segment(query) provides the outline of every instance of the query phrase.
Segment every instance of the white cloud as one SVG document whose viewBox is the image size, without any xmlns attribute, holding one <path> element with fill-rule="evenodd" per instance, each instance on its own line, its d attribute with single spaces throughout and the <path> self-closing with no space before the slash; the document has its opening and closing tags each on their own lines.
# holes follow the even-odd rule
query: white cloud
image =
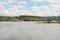
<svg viewBox="0 0 60 40">
<path fill-rule="evenodd" d="M 21 5 L 16 7 L 20 8 L 18 9 L 23 9 L 27 6 Z"/>
<path fill-rule="evenodd" d="M 44 1 L 49 2 L 49 5 L 47 6 L 41 5 L 43 6 L 32 6 L 31 9 L 32 10 L 34 15 L 38 15 L 45 16 L 47 15 L 50 16 L 48 15 L 53 16 L 54 15 L 55 16 L 59 15 L 60 5 L 60 0 L 33 0 L 31 1 L 39 2 Z"/>
<path fill-rule="evenodd" d="M 17 6 L 13 6 L 9 8 L 8 9 L 8 10 L 15 11 L 18 9 Z"/>
<path fill-rule="evenodd" d="M 11 16 L 24 15 L 29 15 L 42 16 L 54 16 L 52 15 L 56 16 L 60 14 L 60 0 L 44 0 L 50 3 L 48 6 L 43 6 L 45 5 L 39 6 L 32 6 L 31 9 L 27 10 L 23 9 L 27 7 L 25 5 L 28 3 L 25 1 L 21 1 L 17 3 L 20 5 L 16 6 L 11 6 L 10 8 L 6 9 L 4 5 L 8 5 L 7 4 L 6 2 L 0 2 L 0 10 L 2 13 L 3 11 L 5 15 Z M 12 3 L 16 1 L 17 0 L 9 0 L 7 1 L 11 3 L 12 1 Z M 43 0 L 31 0 L 37 2 L 41 2 Z"/>
<path fill-rule="evenodd" d="M 32 11 L 44 11 L 51 10 L 50 6 L 33 6 L 31 7 Z"/>
<path fill-rule="evenodd" d="M 17 14 L 10 10 L 6 9 L 3 10 L 3 11 L 6 16 L 17 16 Z"/>
<path fill-rule="evenodd" d="M 31 10 L 20 10 L 20 15 L 33 15 Z"/>
<path fill-rule="evenodd" d="M 21 5 L 26 5 L 28 3 L 25 1 L 21 1 L 17 3 Z"/>
<path fill-rule="evenodd" d="M 8 0 L 9 4 L 10 3 L 16 2 L 16 0 Z"/>
<path fill-rule="evenodd" d="M 31 1 L 38 2 L 44 1 L 42 0 L 33 0 Z"/>
<path fill-rule="evenodd" d="M 58 15 L 55 10 L 56 9 L 52 10 L 54 9 L 49 6 L 32 6 L 31 9 L 34 15 L 46 16 L 54 16 L 52 15 L 57 16 L 58 16 Z"/>
<path fill-rule="evenodd" d="M 57 2 L 58 1 L 59 3 L 60 0 L 33 0 L 31 1 L 38 2 L 44 1 L 51 2 Z"/>
<path fill-rule="evenodd" d="M 20 9 L 18 8 L 24 8 L 21 6 L 13 6 L 7 9 L 3 9 L 2 12 L 7 16 L 18 16 L 26 13 L 27 14 L 28 14 L 27 11 Z"/>
<path fill-rule="evenodd" d="M 20 5 L 18 6 L 13 6 L 9 8 L 8 9 L 12 11 L 16 11 L 24 9 L 26 7 L 24 5 Z"/>
<path fill-rule="evenodd" d="M 57 2 L 58 1 L 59 3 L 60 0 L 46 0 L 44 1 L 53 2 Z"/>
<path fill-rule="evenodd" d="M 8 3 L 4 2 L 0 2 L 0 5 L 6 5 Z"/>
<path fill-rule="evenodd" d="M 52 15 L 57 16 L 58 16 L 57 12 L 54 10 L 52 10 L 54 9 L 49 6 L 33 6 L 32 5 L 31 10 L 27 10 L 19 9 L 19 7 L 18 6 L 14 6 L 8 9 L 4 9 L 3 11 L 6 15 L 10 16 L 14 16 L 25 15 L 29 15 L 42 16 L 54 16 Z"/>
<path fill-rule="evenodd" d="M 0 2 L 0 11 L 2 11 L 5 7 L 5 5 L 9 4 L 5 2 Z"/>
<path fill-rule="evenodd" d="M 13 12 L 14 13 L 19 16 L 20 15 L 31 15 L 32 11 L 30 10 L 25 10 L 21 8 L 24 8 L 24 6 L 14 6 L 9 9 L 9 10 Z"/>
</svg>

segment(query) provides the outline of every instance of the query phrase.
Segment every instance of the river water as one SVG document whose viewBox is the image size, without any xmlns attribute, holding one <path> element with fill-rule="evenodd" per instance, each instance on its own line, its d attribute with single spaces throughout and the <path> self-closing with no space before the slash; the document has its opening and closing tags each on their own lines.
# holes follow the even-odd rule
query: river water
<svg viewBox="0 0 60 40">
<path fill-rule="evenodd" d="M 33 22 L 0 22 L 0 40 L 60 40 L 60 24 L 37 24 Z"/>
</svg>

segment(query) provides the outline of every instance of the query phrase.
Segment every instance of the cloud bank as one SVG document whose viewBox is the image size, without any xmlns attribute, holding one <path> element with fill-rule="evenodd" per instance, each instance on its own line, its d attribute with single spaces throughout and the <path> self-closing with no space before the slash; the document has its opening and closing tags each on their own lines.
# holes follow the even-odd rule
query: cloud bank
<svg viewBox="0 0 60 40">
<path fill-rule="evenodd" d="M 14 16 L 25 15 L 29 15 L 42 16 L 56 16 L 60 15 L 60 0 L 22 0 L 24 1 L 20 0 L 7 0 L 3 1 L 5 0 L 0 0 L 0 15 L 3 16 Z"/>
</svg>

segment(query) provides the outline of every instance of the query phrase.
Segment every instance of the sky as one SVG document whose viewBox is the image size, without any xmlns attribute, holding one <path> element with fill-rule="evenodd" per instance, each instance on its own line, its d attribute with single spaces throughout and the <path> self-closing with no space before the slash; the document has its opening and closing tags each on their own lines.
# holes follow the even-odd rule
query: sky
<svg viewBox="0 0 60 40">
<path fill-rule="evenodd" d="M 17 16 L 24 15 L 28 15 L 41 16 L 56 16 L 60 15 L 60 0 L 0 0 L 0 16 Z"/>
</svg>

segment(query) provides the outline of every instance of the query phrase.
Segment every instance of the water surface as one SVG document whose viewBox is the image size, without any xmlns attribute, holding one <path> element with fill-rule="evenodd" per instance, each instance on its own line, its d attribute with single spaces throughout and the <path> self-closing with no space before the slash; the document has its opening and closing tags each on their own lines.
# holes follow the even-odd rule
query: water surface
<svg viewBox="0 0 60 40">
<path fill-rule="evenodd" d="M 60 24 L 36 24 L 33 22 L 0 22 L 0 40 L 60 40 Z"/>
</svg>

